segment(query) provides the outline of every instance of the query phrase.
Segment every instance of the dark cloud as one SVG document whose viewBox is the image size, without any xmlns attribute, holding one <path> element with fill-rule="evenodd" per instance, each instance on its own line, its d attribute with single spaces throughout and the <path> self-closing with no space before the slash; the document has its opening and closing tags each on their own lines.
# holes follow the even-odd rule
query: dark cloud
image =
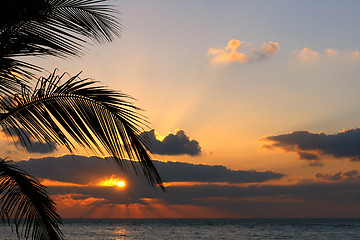
<svg viewBox="0 0 360 240">
<path fill-rule="evenodd" d="M 340 172 L 333 174 L 329 174 L 317 173 L 315 174 L 315 178 L 320 180 L 333 181 L 338 181 L 343 179 L 342 173 Z"/>
<path fill-rule="evenodd" d="M 201 154 L 201 148 L 199 144 L 196 140 L 190 140 L 189 136 L 187 136 L 184 130 L 177 130 L 175 134 L 170 133 L 161 141 L 157 139 L 155 134 L 155 130 L 151 130 L 149 131 L 145 131 L 139 135 L 145 139 L 151 140 L 149 146 L 152 152 L 156 154 L 163 155 L 181 155 L 186 154 L 192 156 L 197 156 Z"/>
<path fill-rule="evenodd" d="M 360 160 L 359 158 L 354 158 L 349 161 L 359 162 Z"/>
<path fill-rule="evenodd" d="M 345 171 L 343 175 L 347 177 L 359 177 L 359 174 L 357 170 L 352 170 L 347 172 L 346 173 Z"/>
<path fill-rule="evenodd" d="M 318 155 L 310 153 L 304 152 L 298 152 L 298 154 L 301 159 L 312 160 L 319 160 L 319 159 Z"/>
<path fill-rule="evenodd" d="M 14 137 L 13 139 L 16 146 L 21 147 L 28 151 L 30 153 L 49 153 L 54 152 L 57 148 L 56 143 L 54 142 L 45 143 L 38 141 L 35 140 L 25 129 L 19 128 L 18 130 L 10 129 L 9 128 L 9 133 L 11 133 Z M 20 141 L 20 139 L 23 139 L 23 142 Z M 20 137 L 15 137 L 15 136 L 18 136 Z"/>
<path fill-rule="evenodd" d="M 349 158 L 353 160 L 360 160 L 360 130 L 358 127 L 357 129 L 345 130 L 336 134 L 312 133 L 308 131 L 296 131 L 286 134 L 275 135 L 263 137 L 262 139 L 271 143 L 264 145 L 268 148 L 280 148 L 289 152 L 296 152 L 301 159 L 313 161 L 318 160 L 322 157 L 326 157 L 328 156 L 336 158 Z"/>
<path fill-rule="evenodd" d="M 31 140 L 30 146 L 29 144 L 25 149 L 30 153 L 49 153 L 53 152 L 57 149 L 56 145 L 57 144 L 53 142 L 47 143 L 43 143 L 36 141 Z"/>
<path fill-rule="evenodd" d="M 328 173 L 324 174 L 325 173 L 316 173 L 315 175 L 315 179 L 319 181 L 338 181 L 354 179 L 358 178 L 360 181 L 360 177 L 359 174 L 357 170 L 353 170 L 342 173 L 341 171 L 332 174 Z"/>
<path fill-rule="evenodd" d="M 314 167 L 323 167 L 324 166 L 323 162 L 321 162 L 317 160 L 310 160 L 308 161 L 309 165 L 309 166 Z"/>
<path fill-rule="evenodd" d="M 285 176 L 283 174 L 270 171 L 260 172 L 253 171 L 233 170 L 229 169 L 224 166 L 220 165 L 213 165 L 193 164 L 177 162 L 159 162 L 157 165 L 158 170 L 166 181 L 181 181 L 208 182 L 219 182 L 242 183 L 264 182 L 273 179 L 279 179 Z"/>
<path fill-rule="evenodd" d="M 80 184 L 87 184 L 92 181 L 99 179 L 104 179 L 105 177 L 113 175 L 125 177 L 125 175 L 111 158 L 90 157 L 66 155 L 59 157 L 49 157 L 33 159 L 17 162 L 19 166 L 33 175 L 40 178 L 45 178 L 58 181 L 69 182 Z M 219 182 L 242 183 L 258 183 L 281 178 L 285 176 L 283 174 L 270 171 L 260 172 L 252 171 L 232 170 L 220 165 L 210 166 L 212 165 L 195 164 L 176 162 L 169 162 L 153 161 L 164 181 L 169 182 Z M 130 165 L 129 161 L 127 165 Z"/>
<path fill-rule="evenodd" d="M 34 176 L 40 178 L 45 178 L 57 181 L 68 182 L 79 184 L 87 184 L 90 182 L 105 178 L 107 176 L 116 175 L 120 176 L 125 175 L 120 170 L 120 168 L 110 159 L 106 159 L 94 156 L 90 157 L 70 155 L 66 155 L 58 157 L 31 158 L 27 161 L 22 161 L 16 162 L 20 167 Z"/>
</svg>

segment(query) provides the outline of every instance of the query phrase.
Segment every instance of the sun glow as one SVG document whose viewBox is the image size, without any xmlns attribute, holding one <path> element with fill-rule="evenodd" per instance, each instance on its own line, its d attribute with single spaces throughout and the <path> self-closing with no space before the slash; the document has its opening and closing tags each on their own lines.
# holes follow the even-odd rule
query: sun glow
<svg viewBox="0 0 360 240">
<path fill-rule="evenodd" d="M 125 187 L 126 185 L 125 181 L 122 180 L 117 178 L 113 178 L 115 177 L 113 175 L 112 177 L 103 181 L 99 183 L 98 184 L 98 185 L 103 186 L 115 186 L 121 188 Z"/>
<path fill-rule="evenodd" d="M 123 181 L 119 181 L 118 183 L 117 181 L 117 186 L 121 187 L 125 187 L 125 182 Z"/>
</svg>

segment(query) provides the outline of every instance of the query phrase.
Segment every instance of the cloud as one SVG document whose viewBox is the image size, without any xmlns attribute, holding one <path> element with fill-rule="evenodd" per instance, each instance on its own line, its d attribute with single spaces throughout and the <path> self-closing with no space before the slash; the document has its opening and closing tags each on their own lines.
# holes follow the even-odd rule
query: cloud
<svg viewBox="0 0 360 240">
<path fill-rule="evenodd" d="M 326 49 L 327 56 L 330 58 L 334 57 L 338 54 L 339 54 L 340 51 L 338 49 L 330 48 L 328 49 Z"/>
<path fill-rule="evenodd" d="M 228 44 L 225 49 L 227 51 L 236 51 L 241 47 L 245 44 L 244 43 L 238 40 L 234 39 L 233 39 L 229 41 Z"/>
<path fill-rule="evenodd" d="M 247 42 L 243 42 L 236 39 L 230 40 L 225 48 L 211 48 L 208 50 L 208 54 L 213 56 L 212 62 L 217 63 L 225 63 L 238 62 L 242 63 L 255 60 L 258 60 L 271 55 L 275 54 L 279 47 L 279 43 L 271 41 L 267 43 L 263 43 L 263 44 L 260 48 L 255 47 L 251 48 L 250 52 L 249 46 L 254 44 Z"/>
<path fill-rule="evenodd" d="M 360 161 L 360 128 L 355 129 L 345 130 L 336 134 L 312 133 L 308 131 L 294 131 L 287 134 L 273 135 L 262 137 L 261 140 L 269 142 L 263 146 L 270 149 L 278 148 L 282 149 L 286 152 L 296 152 L 300 159 L 309 160 L 309 161 L 318 160 L 325 157 L 331 157 L 340 159 L 345 158 Z"/>
<path fill-rule="evenodd" d="M 295 51 L 296 57 L 301 61 L 310 62 L 314 62 L 318 59 L 319 55 L 319 52 L 312 50 L 309 48 L 305 47 L 300 51 Z"/>
<path fill-rule="evenodd" d="M 323 51 L 325 52 L 321 52 L 313 50 L 307 47 L 302 48 L 304 49 L 299 50 L 295 50 L 292 52 L 300 62 L 305 63 L 315 63 L 319 61 L 323 61 L 326 59 L 350 59 L 348 58 L 357 59 L 360 55 L 360 51 L 356 49 L 357 50 L 351 51 L 345 50 L 341 50 L 334 48 L 328 48 Z"/>
<path fill-rule="evenodd" d="M 16 130 L 12 129 L 9 129 L 9 133 L 10 133 L 15 136 L 13 137 L 14 143 L 17 146 L 24 148 L 27 152 L 32 153 L 49 153 L 53 152 L 57 150 L 57 146 L 55 142 L 44 143 L 36 140 L 31 136 L 29 132 L 22 128 L 20 128 Z M 20 142 L 22 141 L 19 139 L 23 139 L 24 142 Z M 6 132 L 5 134 L 8 136 Z"/>
<path fill-rule="evenodd" d="M 337 172 L 339 173 L 331 174 L 327 174 L 317 173 L 316 172 L 315 177 L 317 180 L 330 181 L 337 181 L 342 180 L 343 176 L 342 176 L 341 172 Z"/>
<path fill-rule="evenodd" d="M 158 163 L 157 166 L 158 169 L 165 181 L 173 182 L 176 181 L 182 182 L 186 181 L 201 182 L 218 182 L 241 183 L 255 183 L 264 182 L 270 180 L 279 179 L 285 176 L 284 174 L 268 171 L 261 172 L 253 171 L 233 170 L 229 169 L 224 166 L 220 165 L 215 165 L 193 164 L 177 162 L 168 162 L 164 163 Z"/>
<path fill-rule="evenodd" d="M 309 166 L 314 167 L 323 167 L 324 165 L 321 161 L 315 160 L 313 160 L 309 159 Z"/>
<path fill-rule="evenodd" d="M 319 160 L 319 158 L 317 154 L 310 153 L 306 152 L 300 152 L 299 150 L 298 155 L 299 153 L 299 158 L 303 159 L 312 160 Z"/>
<path fill-rule="evenodd" d="M 263 46 L 258 50 L 255 48 L 252 49 L 252 51 L 260 56 L 265 57 L 265 56 L 269 56 L 276 53 L 276 52 L 279 48 L 279 43 L 271 41 L 268 43 L 263 43 Z"/>
<path fill-rule="evenodd" d="M 98 157 L 90 157 L 80 156 L 64 155 L 66 156 L 56 157 L 32 158 L 27 161 L 22 161 L 16 162 L 20 167 L 35 177 L 55 181 L 78 184 L 85 185 L 92 182 L 96 182 L 102 180 L 105 176 L 118 175 L 120 174 L 119 167 L 113 163 L 111 159 L 106 159 Z"/>
<path fill-rule="evenodd" d="M 241 63 L 249 61 L 250 58 L 246 54 L 237 52 L 222 52 L 219 54 L 217 54 L 217 56 L 213 58 L 213 62 L 217 63 L 224 62 L 222 63 L 239 62 Z M 212 52 L 214 52 L 213 50 Z"/>
<path fill-rule="evenodd" d="M 32 139 L 30 144 L 25 148 L 29 153 L 50 153 L 56 151 L 57 147 L 55 142 L 45 143 L 39 142 Z"/>
<path fill-rule="evenodd" d="M 192 156 L 196 156 L 201 155 L 201 148 L 198 141 L 190 139 L 186 134 L 184 130 L 176 130 L 175 134 L 170 133 L 161 140 L 157 139 L 157 134 L 154 129 L 149 131 L 146 131 L 140 134 L 140 137 L 150 140 L 149 147 L 153 153 L 161 155 L 181 155 L 186 154 Z"/>
<path fill-rule="evenodd" d="M 118 167 L 111 158 L 90 157 L 66 155 L 59 157 L 31 158 L 30 160 L 16 162 L 19 166 L 36 177 L 50 180 L 54 183 L 69 185 L 69 183 L 84 185 L 102 180 L 113 175 L 120 177 L 126 177 L 126 175 L 120 172 Z M 194 164 L 179 162 L 164 162 L 153 160 L 163 180 L 167 182 L 218 182 L 241 183 L 259 183 L 284 177 L 284 174 L 269 171 L 259 172 L 255 171 L 233 170 L 221 165 L 214 165 Z M 126 165 L 130 166 L 131 164 L 128 160 Z"/>
<path fill-rule="evenodd" d="M 329 173 L 324 174 L 322 173 L 317 173 L 314 175 L 315 179 L 315 181 L 340 181 L 349 180 L 353 180 L 355 179 L 360 180 L 360 176 L 358 171 L 356 170 L 352 170 L 343 173 L 340 171 L 336 173 L 331 174 Z"/>
</svg>

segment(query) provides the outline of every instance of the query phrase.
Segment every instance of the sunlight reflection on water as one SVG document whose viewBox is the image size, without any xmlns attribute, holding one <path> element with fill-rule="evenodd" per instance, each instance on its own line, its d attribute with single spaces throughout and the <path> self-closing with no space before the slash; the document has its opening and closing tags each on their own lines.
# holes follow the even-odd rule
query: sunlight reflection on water
<svg viewBox="0 0 360 240">
<path fill-rule="evenodd" d="M 125 240 L 126 236 L 126 229 L 122 227 L 117 227 L 117 228 L 114 232 L 114 236 L 116 236 L 116 240 Z"/>
</svg>

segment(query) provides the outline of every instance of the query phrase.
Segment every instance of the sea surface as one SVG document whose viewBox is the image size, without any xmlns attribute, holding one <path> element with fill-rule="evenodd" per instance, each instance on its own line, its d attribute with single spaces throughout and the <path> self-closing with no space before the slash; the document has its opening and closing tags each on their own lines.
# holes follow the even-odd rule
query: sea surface
<svg viewBox="0 0 360 240">
<path fill-rule="evenodd" d="M 62 229 L 66 239 L 79 240 L 119 240 L 126 239 L 130 240 L 137 239 L 167 239 L 239 239 L 328 239 L 360 239 L 360 219 L 257 219 L 250 219 L 243 218 L 239 219 L 64 219 Z M 10 228 L 0 223 L 0 239 L 3 240 L 17 239 L 16 234 L 11 232 Z"/>
</svg>

